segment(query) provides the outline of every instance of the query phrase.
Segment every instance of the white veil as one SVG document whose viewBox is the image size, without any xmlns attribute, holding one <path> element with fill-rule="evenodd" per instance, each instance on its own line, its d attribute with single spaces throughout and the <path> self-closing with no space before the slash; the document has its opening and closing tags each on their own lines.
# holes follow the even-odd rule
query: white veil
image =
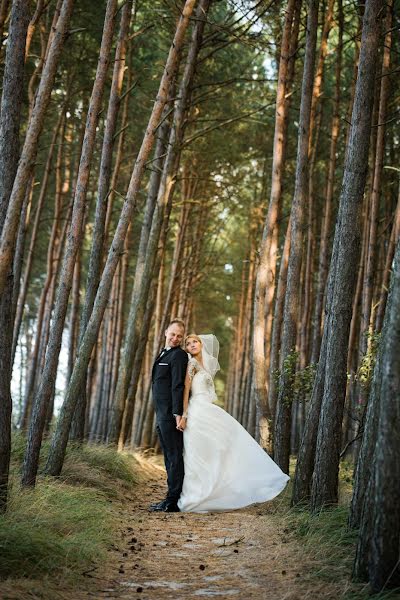
<svg viewBox="0 0 400 600">
<path fill-rule="evenodd" d="M 202 355 L 204 368 L 210 373 L 213 378 L 220 367 L 218 360 L 219 348 L 219 344 L 218 340 L 214 334 L 202 334 L 198 336 L 201 340 L 203 345 L 202 348 Z"/>
</svg>

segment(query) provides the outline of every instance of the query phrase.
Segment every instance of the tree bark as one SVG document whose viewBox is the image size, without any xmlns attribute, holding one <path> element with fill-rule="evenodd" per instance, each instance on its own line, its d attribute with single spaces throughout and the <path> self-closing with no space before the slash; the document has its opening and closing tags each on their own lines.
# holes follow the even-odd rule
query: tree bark
<svg viewBox="0 0 400 600">
<path fill-rule="evenodd" d="M 253 361 L 254 365 L 253 376 L 254 402 L 257 408 L 258 437 L 260 445 L 267 450 L 271 448 L 271 433 L 270 429 L 271 413 L 268 401 L 265 344 L 265 331 L 266 299 L 267 289 L 273 290 L 275 274 L 278 231 L 278 222 L 282 193 L 282 185 L 284 165 L 284 154 L 286 123 L 286 118 L 288 102 L 286 97 L 288 70 L 290 58 L 290 47 L 293 17 L 296 3 L 294 0 L 288 0 L 283 31 L 279 67 L 276 103 L 272 174 L 270 199 L 260 251 L 260 261 L 257 268 L 254 313 L 253 352 Z"/>
<path fill-rule="evenodd" d="M 12 353 L 12 363 L 14 360 L 18 340 L 29 282 L 34 254 L 34 250 L 37 238 L 42 211 L 46 196 L 51 167 L 57 140 L 64 115 L 64 111 L 61 111 L 59 118 L 56 125 L 50 145 L 45 167 L 44 170 L 32 228 L 29 245 L 26 258 L 26 262 L 18 297 L 16 313 L 14 325 Z"/>
<path fill-rule="evenodd" d="M 29 21 L 29 3 L 25 0 L 14 0 L 12 8 L 9 34 L 7 44 L 1 103 L 0 130 L 0 233 L 4 234 L 7 225 L 6 216 L 18 163 L 19 153 L 19 136 L 23 94 L 24 63 L 26 34 Z M 4 273 L 3 287 L 0 291 L 0 512 L 5 511 L 7 504 L 9 467 L 11 448 L 11 424 L 12 402 L 10 386 L 12 371 L 11 355 L 13 326 L 13 266 L 10 259 Z"/>
<path fill-rule="evenodd" d="M 318 18 L 318 0 L 309 0 L 308 7 L 306 49 L 302 85 L 297 155 L 295 188 L 291 212 L 290 252 L 289 256 L 283 327 L 281 346 L 282 367 L 280 376 L 274 439 L 274 459 L 284 472 L 288 473 L 289 469 L 290 441 L 290 421 L 292 398 L 292 382 L 295 366 L 294 354 L 296 350 L 297 327 L 302 253 L 304 220 L 304 213 L 307 201 L 308 185 L 308 155 L 310 128 L 310 123 Z"/>
<path fill-rule="evenodd" d="M 347 153 L 341 193 L 338 220 L 336 227 L 334 245 L 337 249 L 331 301 L 324 328 L 329 334 L 327 338 L 326 365 L 320 365 L 324 370 L 324 381 L 313 478 L 311 504 L 314 511 L 326 504 L 337 503 L 338 475 L 341 439 L 341 429 L 346 381 L 347 346 L 356 278 L 356 272 L 353 265 L 358 261 L 360 249 L 360 222 L 362 201 L 367 173 L 368 155 L 374 95 L 375 78 L 380 27 L 380 13 L 382 4 L 381 0 L 367 0 L 364 15 L 360 59 Z"/>
<path fill-rule="evenodd" d="M 68 29 L 73 6 L 73 0 L 64 0 L 57 23 L 57 27 L 54 33 L 36 97 L 36 102 L 28 126 L 22 151 L 12 189 L 0 241 L 0 295 L 5 288 L 10 266 L 12 262 L 21 209 L 36 157 L 39 139 L 43 126 L 46 110 L 49 102 L 58 63 Z"/>
<path fill-rule="evenodd" d="M 286 290 L 288 263 L 290 248 L 290 228 L 291 226 L 289 218 L 282 254 L 278 279 L 275 304 L 270 353 L 269 393 L 269 400 L 273 421 L 275 416 L 278 391 L 277 379 L 281 366 L 279 363 L 279 354 L 281 334 L 284 311 L 284 306 Z"/>
<path fill-rule="evenodd" d="M 398 243 L 394 263 L 391 288 L 383 328 L 380 359 L 375 367 L 373 385 L 374 395 L 368 409 L 370 419 L 367 419 L 369 437 L 363 443 L 356 474 L 361 478 L 356 480 L 357 486 L 356 491 L 360 492 L 360 481 L 362 476 L 363 489 L 367 484 L 364 499 L 359 493 L 352 503 L 353 517 L 359 515 L 358 509 L 362 506 L 359 534 L 353 571 L 353 578 L 369 581 L 373 592 L 378 592 L 387 587 L 394 587 L 400 584 L 399 552 L 400 530 L 400 513 L 398 509 L 400 502 L 400 493 L 398 483 L 400 472 L 399 450 L 400 446 L 400 415 L 398 399 L 398 391 L 400 384 L 400 355 L 398 351 L 400 340 L 400 243 Z M 357 518 L 353 524 L 357 524 Z"/>
<path fill-rule="evenodd" d="M 386 255 L 384 270 L 380 292 L 379 302 L 375 329 L 377 332 L 381 331 L 385 312 L 387 293 L 391 272 L 391 267 L 393 260 L 395 248 L 400 235 L 400 186 L 399 186 L 397 206 L 396 207 L 393 218 L 393 223 L 390 238 Z"/>
<path fill-rule="evenodd" d="M 374 173 L 370 198 L 369 221 L 370 225 L 364 277 L 362 300 L 360 340 L 360 356 L 365 355 L 370 344 L 367 334 L 370 330 L 371 315 L 376 262 L 377 228 L 378 223 L 379 203 L 381 192 L 381 184 L 385 146 L 385 125 L 390 87 L 390 81 L 388 75 L 390 68 L 390 60 L 392 36 L 392 0 L 387 1 L 387 14 L 385 22 L 385 29 L 386 33 L 384 45 L 381 78 L 377 131 L 376 149 L 374 155 Z"/>
<path fill-rule="evenodd" d="M 318 277 L 315 298 L 315 304 L 313 318 L 313 331 L 311 355 L 311 363 L 317 363 L 321 344 L 321 323 L 328 269 L 329 253 L 330 243 L 329 245 L 332 217 L 333 201 L 335 177 L 337 145 L 340 129 L 340 114 L 342 58 L 343 32 L 343 15 L 342 0 L 338 0 L 338 43 L 335 78 L 335 91 L 334 104 L 331 128 L 331 138 L 328 167 L 325 200 L 325 207 L 322 225 L 319 255 Z"/>
<path fill-rule="evenodd" d="M 114 142 L 121 97 L 126 58 L 126 46 L 132 11 L 133 0 L 129 0 L 122 8 L 118 42 L 116 47 L 112 80 L 105 127 L 99 173 L 97 200 L 93 234 L 86 285 L 86 295 L 81 317 L 79 339 L 82 340 L 93 306 L 100 279 L 105 245 L 105 226 L 112 171 L 112 162 Z M 78 442 L 82 442 L 84 438 L 86 406 L 86 385 L 82 384 L 71 430 L 71 437 Z"/>
<path fill-rule="evenodd" d="M 50 323 L 51 313 L 53 308 L 54 290 L 59 270 L 59 265 L 61 257 L 63 230 L 61 219 L 63 207 L 61 169 L 62 154 L 65 148 L 62 142 L 64 135 L 64 128 L 62 128 L 61 140 L 59 144 L 55 169 L 56 173 L 56 185 L 53 222 L 49 240 L 46 261 L 46 274 L 41 291 L 39 300 L 35 334 L 26 381 L 25 390 L 24 409 L 21 422 L 21 429 L 26 429 L 28 425 L 31 413 L 33 399 L 35 394 L 36 384 L 40 370 L 40 356 L 44 353 L 46 345 L 45 340 L 47 337 L 45 330 L 45 319 Z"/>
</svg>

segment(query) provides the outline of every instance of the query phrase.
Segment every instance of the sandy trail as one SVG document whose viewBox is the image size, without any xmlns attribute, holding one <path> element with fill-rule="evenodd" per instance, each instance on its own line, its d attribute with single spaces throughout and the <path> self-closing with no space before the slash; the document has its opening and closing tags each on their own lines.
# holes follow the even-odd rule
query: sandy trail
<svg viewBox="0 0 400 600">
<path fill-rule="evenodd" d="M 85 597 L 127 600 L 151 600 L 201 598 L 247 598 L 256 600 L 283 599 L 331 599 L 344 598 L 346 583 L 315 582 L 315 578 L 309 579 L 310 568 L 299 544 L 286 530 L 282 520 L 282 529 L 277 524 L 277 518 L 271 518 L 279 503 L 284 501 L 283 495 L 272 502 L 233 512 L 201 514 L 177 513 L 148 513 L 149 502 L 160 500 L 165 494 L 165 471 L 155 464 L 143 460 L 142 466 L 147 476 L 133 493 L 132 498 L 122 507 L 121 518 L 122 529 L 120 539 L 111 550 L 109 571 L 93 577 L 93 587 Z"/>
</svg>

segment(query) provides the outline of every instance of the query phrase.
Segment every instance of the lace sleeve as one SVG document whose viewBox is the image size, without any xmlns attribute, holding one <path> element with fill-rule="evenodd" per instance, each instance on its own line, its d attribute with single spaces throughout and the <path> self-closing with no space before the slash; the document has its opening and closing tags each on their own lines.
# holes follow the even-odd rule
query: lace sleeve
<svg viewBox="0 0 400 600">
<path fill-rule="evenodd" d="M 196 360 L 193 357 L 189 359 L 188 363 L 187 372 L 191 382 L 198 369 L 198 364 Z"/>
</svg>

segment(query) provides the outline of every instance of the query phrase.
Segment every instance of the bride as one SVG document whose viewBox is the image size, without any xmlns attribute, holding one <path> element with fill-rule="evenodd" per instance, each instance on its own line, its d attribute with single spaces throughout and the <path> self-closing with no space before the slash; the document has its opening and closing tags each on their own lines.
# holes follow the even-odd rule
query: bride
<svg viewBox="0 0 400 600">
<path fill-rule="evenodd" d="M 190 355 L 186 374 L 184 398 L 184 412 L 177 428 L 184 432 L 184 478 L 182 491 L 178 504 L 180 510 L 186 512 L 201 512 L 236 509 L 255 503 L 271 500 L 283 490 L 289 478 L 236 420 L 220 407 L 213 403 L 216 397 L 213 379 L 219 368 L 218 358 L 219 344 L 217 339 L 213 334 L 203 335 L 189 334 L 185 340 L 185 349 Z"/>
</svg>

